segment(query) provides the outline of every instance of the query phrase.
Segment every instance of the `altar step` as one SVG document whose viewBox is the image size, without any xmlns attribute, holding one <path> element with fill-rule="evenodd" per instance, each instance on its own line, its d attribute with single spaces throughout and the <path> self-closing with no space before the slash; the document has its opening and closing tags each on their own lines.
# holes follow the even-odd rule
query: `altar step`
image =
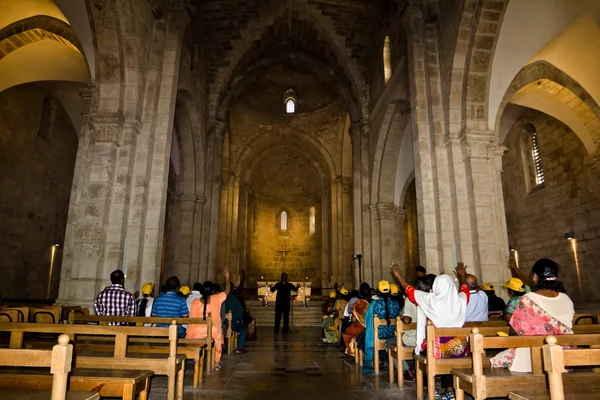
<svg viewBox="0 0 600 400">
<path fill-rule="evenodd" d="M 306 307 L 302 307 L 302 303 L 295 303 L 293 306 L 293 322 L 294 327 L 320 327 L 322 318 L 321 307 L 321 301 L 308 301 Z M 275 309 L 275 303 L 270 303 L 268 307 L 264 306 L 261 301 L 251 300 L 253 301 L 246 301 L 246 305 L 249 309 L 251 314 L 256 320 L 258 327 L 274 327 Z M 290 321 L 292 316 L 290 312 Z"/>
</svg>

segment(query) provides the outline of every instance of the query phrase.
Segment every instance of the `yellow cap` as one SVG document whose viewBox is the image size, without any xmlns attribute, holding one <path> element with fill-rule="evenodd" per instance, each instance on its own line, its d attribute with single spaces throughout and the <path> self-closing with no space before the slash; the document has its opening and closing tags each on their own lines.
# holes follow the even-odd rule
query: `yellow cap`
<svg viewBox="0 0 600 400">
<path fill-rule="evenodd" d="M 179 290 L 184 296 L 189 295 L 191 292 L 189 287 L 187 286 L 181 286 Z"/>
<path fill-rule="evenodd" d="M 494 290 L 494 286 L 493 285 L 488 283 L 489 284 L 484 284 L 482 287 L 483 290 L 486 291 L 492 291 Z"/>
<path fill-rule="evenodd" d="M 388 281 L 382 280 L 378 283 L 378 291 L 382 293 L 389 293 L 390 291 L 390 285 Z"/>
<path fill-rule="evenodd" d="M 341 288 L 339 292 L 343 295 L 348 295 L 349 292 L 348 291 L 346 288 Z"/>
<path fill-rule="evenodd" d="M 335 291 L 331 291 L 329 295 L 329 298 L 336 298 L 336 293 Z"/>
<path fill-rule="evenodd" d="M 148 282 L 142 286 L 142 294 L 145 295 L 149 295 L 153 293 L 154 287 L 154 283 L 152 282 Z"/>
<path fill-rule="evenodd" d="M 510 278 L 510 280 L 504 283 L 503 284 L 502 286 L 507 289 L 511 289 L 517 292 L 525 292 L 525 288 L 523 283 L 520 279 L 516 278 Z"/>
<path fill-rule="evenodd" d="M 501 331 L 498 331 L 497 334 L 497 336 L 504 337 L 510 336 L 505 332 Z"/>
<path fill-rule="evenodd" d="M 390 287 L 390 292 L 392 296 L 394 296 L 398 295 L 399 291 L 399 287 L 395 284 L 391 284 Z"/>
</svg>

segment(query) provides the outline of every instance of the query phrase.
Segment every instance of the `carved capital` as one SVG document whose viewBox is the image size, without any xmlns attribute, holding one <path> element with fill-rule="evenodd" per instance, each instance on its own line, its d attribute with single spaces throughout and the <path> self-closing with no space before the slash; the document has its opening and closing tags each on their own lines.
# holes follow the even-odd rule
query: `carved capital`
<svg viewBox="0 0 600 400">
<path fill-rule="evenodd" d="M 124 123 L 122 115 L 117 113 L 111 114 L 94 114 L 90 115 L 88 122 L 90 129 L 94 136 L 94 141 L 97 143 L 106 142 L 110 142 L 120 146 L 123 138 L 123 123 Z"/>
<path fill-rule="evenodd" d="M 395 222 L 397 226 L 403 227 L 406 221 L 407 210 L 397 207 L 396 206 L 393 210 L 393 217 Z"/>
<path fill-rule="evenodd" d="M 203 206 L 204 205 L 207 203 L 207 198 L 203 196 L 199 198 L 197 198 L 196 202 L 199 204 Z"/>
<path fill-rule="evenodd" d="M 377 213 L 377 217 L 379 221 L 391 221 L 393 218 L 393 213 L 395 206 L 392 204 L 378 203 L 376 206 Z"/>
<path fill-rule="evenodd" d="M 195 208 L 197 201 L 197 196 L 193 195 L 185 195 L 183 194 L 179 196 L 178 197 L 182 211 L 192 212 L 196 209 Z"/>
<path fill-rule="evenodd" d="M 493 132 L 481 131 L 482 132 L 474 131 L 465 131 L 461 136 L 461 141 L 464 158 L 481 159 L 489 159 L 493 156 L 497 155 L 497 146 L 494 142 L 494 136 Z"/>
</svg>

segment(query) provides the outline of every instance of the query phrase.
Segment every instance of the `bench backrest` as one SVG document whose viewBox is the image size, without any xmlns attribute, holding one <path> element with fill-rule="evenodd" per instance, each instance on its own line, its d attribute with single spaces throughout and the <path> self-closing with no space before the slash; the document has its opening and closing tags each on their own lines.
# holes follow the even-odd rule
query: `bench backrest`
<svg viewBox="0 0 600 400">
<path fill-rule="evenodd" d="M 29 322 L 29 308 L 25 306 L 12 306 L 10 307 L 4 307 L 0 308 L 0 322 Z"/>
<path fill-rule="evenodd" d="M 50 371 L 53 376 L 53 380 L 51 396 L 51 400 L 66 400 L 68 375 L 71 370 L 72 361 L 73 347 L 69 342 L 69 336 L 63 334 L 58 339 L 58 344 L 54 346 L 52 350 L 9 349 L 0 349 L 0 366 L 17 367 L 49 367 Z"/>
<path fill-rule="evenodd" d="M 543 347 L 543 356 L 544 368 L 548 376 L 550 396 L 551 400 L 565 400 L 562 375 L 565 371 L 565 366 L 596 366 L 600 365 L 600 348 L 582 349 L 563 349 L 558 343 L 557 337 L 549 335 L 546 339 L 546 343 Z M 597 340 L 589 345 L 598 345 L 600 344 Z"/>
<path fill-rule="evenodd" d="M 380 318 L 375 313 L 374 318 L 374 328 L 375 334 L 374 336 L 375 340 L 374 351 L 382 350 L 384 347 L 384 343 L 386 339 L 379 339 L 378 334 L 378 328 L 381 326 L 388 326 L 387 320 Z M 396 326 L 398 318 L 390 318 L 389 322 L 389 326 Z"/>
<path fill-rule="evenodd" d="M 583 313 L 581 314 L 575 314 L 573 320 L 573 325 L 581 325 L 598 324 L 598 317 L 596 314 L 590 313 Z"/>
<path fill-rule="evenodd" d="M 417 329 L 415 321 L 409 324 L 404 324 L 402 321 L 401 316 L 396 317 L 396 331 L 397 345 L 398 349 L 406 347 L 411 349 L 414 347 L 408 346 L 404 346 L 403 342 L 402 341 L 402 336 L 405 331 L 410 330 L 415 330 Z"/>
<path fill-rule="evenodd" d="M 471 337 L 471 346 L 473 362 L 474 375 L 483 375 L 483 358 L 487 349 L 526 348 L 531 348 L 531 358 L 532 372 L 538 375 L 543 374 L 542 352 L 541 351 L 545 343 L 546 336 L 523 336 L 493 337 L 487 337 L 481 334 L 479 328 L 474 328 Z M 581 345 L 600 344 L 600 334 L 574 334 L 572 335 L 563 335 L 557 336 L 559 344 L 563 346 L 574 346 Z"/>
<path fill-rule="evenodd" d="M 30 321 L 36 323 L 44 323 L 57 324 L 61 322 L 61 306 L 48 306 L 46 307 L 28 307 L 30 315 Z"/>
</svg>

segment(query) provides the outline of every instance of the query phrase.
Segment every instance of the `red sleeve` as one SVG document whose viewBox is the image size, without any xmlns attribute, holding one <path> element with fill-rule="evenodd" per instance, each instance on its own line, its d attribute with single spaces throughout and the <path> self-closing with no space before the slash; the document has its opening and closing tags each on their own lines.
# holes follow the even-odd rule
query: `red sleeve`
<svg viewBox="0 0 600 400">
<path fill-rule="evenodd" d="M 466 284 L 462 284 L 464 285 L 461 285 L 459 292 L 463 293 L 466 295 L 467 303 L 468 304 L 470 300 L 470 292 L 467 285 Z"/>
<path fill-rule="evenodd" d="M 416 289 L 413 287 L 409 285 L 410 286 L 407 286 L 405 291 L 408 298 L 408 299 L 416 305 L 418 305 L 418 304 L 415 298 L 415 293 Z"/>
</svg>

